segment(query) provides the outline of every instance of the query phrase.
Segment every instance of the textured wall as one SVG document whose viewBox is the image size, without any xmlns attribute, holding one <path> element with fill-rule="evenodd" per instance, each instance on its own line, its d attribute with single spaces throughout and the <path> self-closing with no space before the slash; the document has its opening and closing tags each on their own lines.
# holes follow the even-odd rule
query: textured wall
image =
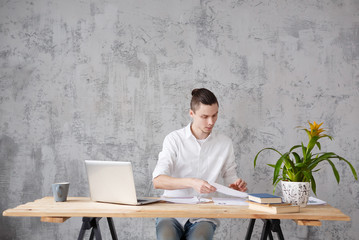
<svg viewBox="0 0 359 240">
<path fill-rule="evenodd" d="M 32 1 L 1 1 L 0 6 L 0 211 L 51 194 L 50 185 L 56 181 L 71 181 L 70 196 L 89 196 L 83 159 L 130 160 L 134 165 L 138 194 L 160 195 L 148 185 L 164 135 L 185 125 L 190 121 L 188 111 L 191 88 L 206 87 L 214 91 L 220 102 L 220 117 L 216 127 L 234 140 L 238 173 L 248 181 L 250 191 L 271 191 L 271 170 L 262 163 L 255 171 L 252 162 L 257 151 L 262 147 L 273 146 L 284 151 L 292 145 L 306 140 L 306 136 L 293 128 L 299 125 L 305 125 L 307 120 L 324 121 L 335 141 L 322 141 L 324 150 L 331 150 L 347 158 L 358 169 L 359 144 L 358 140 L 359 96 L 359 0 L 277 1 L 241 0 L 234 1 L 171 1 L 161 0 L 139 1 L 111 1 L 107 0 L 77 1 L 36 0 Z M 289 239 L 359 239 L 359 187 L 344 164 L 337 164 L 342 177 L 340 185 L 337 185 L 330 167 L 324 164 L 321 172 L 317 174 L 318 196 L 352 217 L 352 222 L 324 222 L 322 227 L 310 227 L 296 226 L 292 221 L 283 221 L 284 234 Z M 41 223 L 37 218 L 8 218 L 0 217 L 0 239 L 76 239 L 81 219 L 73 218 L 62 224 Z M 115 219 L 120 239 L 155 239 L 154 219 Z M 225 219 L 216 234 L 215 239 L 243 239 L 249 220 Z M 259 238 L 261 223 L 255 229 L 254 237 Z M 274 161 L 274 154 L 266 156 L 267 162 Z M 104 237 L 109 238 L 108 232 L 103 231 Z"/>
</svg>

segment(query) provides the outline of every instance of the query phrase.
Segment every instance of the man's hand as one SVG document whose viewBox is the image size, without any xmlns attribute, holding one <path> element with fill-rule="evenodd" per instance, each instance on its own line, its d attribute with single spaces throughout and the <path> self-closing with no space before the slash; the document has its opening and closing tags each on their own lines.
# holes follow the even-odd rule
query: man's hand
<svg viewBox="0 0 359 240">
<path fill-rule="evenodd" d="M 209 184 L 208 182 L 201 179 L 193 178 L 192 181 L 192 188 L 196 190 L 197 192 L 202 194 L 207 193 L 211 193 L 216 191 L 216 188 Z"/>
<path fill-rule="evenodd" d="M 233 183 L 229 185 L 230 188 L 240 191 L 244 192 L 247 191 L 247 183 L 243 180 L 239 178 L 240 179 L 238 179 Z"/>
</svg>

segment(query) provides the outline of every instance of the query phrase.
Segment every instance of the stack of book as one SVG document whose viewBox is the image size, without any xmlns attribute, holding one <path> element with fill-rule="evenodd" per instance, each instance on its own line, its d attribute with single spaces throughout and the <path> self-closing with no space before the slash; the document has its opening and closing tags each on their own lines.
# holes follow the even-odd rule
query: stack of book
<svg viewBox="0 0 359 240">
<path fill-rule="evenodd" d="M 299 212 L 300 210 L 299 206 L 295 206 L 288 203 L 283 203 L 281 197 L 274 195 L 266 193 L 255 193 L 251 194 L 248 194 L 249 205 L 249 209 L 255 210 L 262 211 L 274 214 L 283 213 L 292 213 Z"/>
</svg>

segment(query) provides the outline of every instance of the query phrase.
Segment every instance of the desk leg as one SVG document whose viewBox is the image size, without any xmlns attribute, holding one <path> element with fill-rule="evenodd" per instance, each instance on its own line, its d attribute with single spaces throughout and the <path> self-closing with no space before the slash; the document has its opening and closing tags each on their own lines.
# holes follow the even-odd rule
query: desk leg
<svg viewBox="0 0 359 240">
<path fill-rule="evenodd" d="M 86 230 L 90 230 L 91 228 L 91 234 L 89 239 L 92 240 L 93 240 L 94 236 L 96 237 L 96 240 L 101 240 L 102 238 L 99 223 L 101 217 L 83 217 L 82 221 L 83 221 L 80 232 L 78 238 L 78 240 L 83 240 L 84 236 Z M 114 224 L 113 219 L 109 217 L 107 217 L 107 219 L 111 234 L 113 240 L 118 240 Z"/>
<path fill-rule="evenodd" d="M 88 217 L 83 217 L 82 221 L 83 221 L 80 232 L 78 238 L 78 240 L 83 240 L 86 229 L 87 230 L 93 229 L 91 231 L 90 240 L 92 240 L 95 235 L 96 239 L 97 240 L 102 240 L 101 231 L 100 232 L 99 222 L 101 218 L 97 218 L 93 217 L 94 218 Z"/>
<path fill-rule="evenodd" d="M 113 219 L 111 217 L 107 217 L 108 224 L 110 229 L 111 235 L 113 240 L 118 240 L 116 232 L 114 225 Z"/>
<path fill-rule="evenodd" d="M 281 230 L 280 224 L 280 220 L 278 219 L 262 219 L 264 223 L 261 235 L 261 240 L 265 240 L 269 237 L 270 240 L 273 240 L 272 232 L 276 232 L 279 240 L 284 240 L 284 238 L 283 234 Z M 253 230 L 255 222 L 256 219 L 251 219 L 249 224 L 245 238 L 245 240 L 250 240 Z"/>
<path fill-rule="evenodd" d="M 270 229 L 270 221 L 268 220 L 263 220 L 264 222 L 262 231 L 261 236 L 260 240 L 261 239 L 262 240 L 266 240 L 271 230 Z"/>
<path fill-rule="evenodd" d="M 284 240 L 284 238 L 280 225 L 280 220 L 278 219 L 271 219 L 273 220 L 269 220 L 271 221 L 272 231 L 272 232 L 276 232 L 278 237 L 280 240 Z"/>
<path fill-rule="evenodd" d="M 251 237 L 253 230 L 256 219 L 250 219 L 250 221 L 247 231 L 245 238 L 245 240 L 250 240 L 251 238 Z"/>
<path fill-rule="evenodd" d="M 102 238 L 100 229 L 99 222 L 101 218 L 95 218 L 95 223 L 92 228 L 90 239 L 91 240 L 93 240 L 93 235 L 95 235 L 96 236 L 96 240 L 102 240 Z"/>
<path fill-rule="evenodd" d="M 284 240 L 284 237 L 281 230 L 280 224 L 280 220 L 278 219 L 268 219 L 264 220 L 263 218 L 264 223 L 262 232 L 261 236 L 261 240 L 263 240 L 267 239 L 268 236 L 270 240 L 273 240 L 272 232 L 276 232 L 279 240 Z"/>
</svg>

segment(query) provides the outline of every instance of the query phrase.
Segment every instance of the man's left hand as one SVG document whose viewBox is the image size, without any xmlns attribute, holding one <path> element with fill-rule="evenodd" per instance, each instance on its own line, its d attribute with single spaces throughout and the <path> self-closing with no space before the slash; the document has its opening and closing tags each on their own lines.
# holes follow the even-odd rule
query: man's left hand
<svg viewBox="0 0 359 240">
<path fill-rule="evenodd" d="M 247 183 L 243 180 L 239 178 L 240 179 L 238 179 L 233 183 L 229 185 L 230 188 L 240 191 L 244 192 L 247 191 Z"/>
</svg>

